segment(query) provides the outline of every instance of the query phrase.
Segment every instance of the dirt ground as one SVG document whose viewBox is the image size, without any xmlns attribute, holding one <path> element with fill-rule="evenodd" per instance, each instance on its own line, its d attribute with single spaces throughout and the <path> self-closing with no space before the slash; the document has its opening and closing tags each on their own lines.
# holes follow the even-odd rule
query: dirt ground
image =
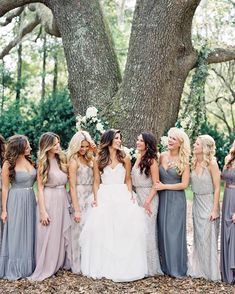
<svg viewBox="0 0 235 294">
<path fill-rule="evenodd" d="M 99 293 L 103 294 L 110 293 L 114 294 L 118 293 L 123 294 L 135 293 L 148 294 L 153 293 L 160 294 L 165 293 L 163 294 L 174 293 L 172 294 L 195 293 L 210 294 L 214 293 L 235 294 L 235 286 L 228 285 L 220 282 L 210 282 L 204 279 L 195 279 L 189 278 L 177 279 L 164 276 L 143 279 L 138 281 L 126 283 L 115 283 L 109 280 L 104 279 L 100 280 L 95 280 L 84 277 L 80 275 L 76 275 L 69 272 L 61 271 L 54 276 L 42 282 L 32 283 L 24 279 L 12 282 L 4 280 L 0 280 L 0 293 L 29 294 L 43 293 L 47 294 L 52 293 L 62 294 L 85 293 L 94 294 Z M 189 251 L 192 249 L 192 231 L 191 202 L 188 202 L 187 225 L 187 239 Z"/>
</svg>

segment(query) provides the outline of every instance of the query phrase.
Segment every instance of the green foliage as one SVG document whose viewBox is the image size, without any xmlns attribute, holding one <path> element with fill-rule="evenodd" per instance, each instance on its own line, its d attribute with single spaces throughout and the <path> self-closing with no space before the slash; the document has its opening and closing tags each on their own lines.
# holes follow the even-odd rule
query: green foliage
<svg viewBox="0 0 235 294">
<path fill-rule="evenodd" d="M 208 75 L 208 66 L 206 62 L 208 55 L 210 51 L 205 44 L 201 49 L 198 55 L 197 65 L 191 82 L 190 89 L 190 93 L 186 100 L 183 104 L 183 109 L 182 113 L 179 118 L 179 124 L 186 130 L 192 142 L 199 135 L 201 128 L 202 124 L 206 122 L 206 118 L 205 95 L 205 87 L 206 79 Z"/>
<path fill-rule="evenodd" d="M 56 95 L 47 97 L 42 103 L 36 104 L 31 102 L 27 109 L 22 110 L 25 106 L 22 100 L 21 105 L 17 106 L 16 102 L 9 107 L 0 118 L 0 133 L 7 138 L 17 133 L 26 135 L 29 139 L 33 150 L 33 154 L 35 155 L 38 147 L 39 138 L 42 133 L 50 131 L 57 133 L 61 139 L 62 148 L 67 148 L 68 143 L 76 130 L 75 127 L 76 122 L 75 117 L 68 93 L 67 91 L 57 93 Z"/>
</svg>

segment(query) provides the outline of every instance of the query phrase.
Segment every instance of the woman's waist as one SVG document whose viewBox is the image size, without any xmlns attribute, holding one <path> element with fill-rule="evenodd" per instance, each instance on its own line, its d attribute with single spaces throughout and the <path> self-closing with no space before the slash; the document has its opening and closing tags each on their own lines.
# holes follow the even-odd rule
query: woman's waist
<svg viewBox="0 0 235 294">
<path fill-rule="evenodd" d="M 53 189 L 51 188 L 60 189 L 65 189 L 65 184 L 63 185 L 45 185 L 45 188 L 50 188 Z"/>
<path fill-rule="evenodd" d="M 192 191 L 195 195 L 200 196 L 207 196 L 207 195 L 211 197 L 212 196 L 213 198 L 214 192 L 213 190 L 207 190 L 193 189 L 192 187 Z"/>
<path fill-rule="evenodd" d="M 76 186 L 92 186 L 94 184 L 92 183 L 77 183 Z"/>
<path fill-rule="evenodd" d="M 228 188 L 235 189 L 235 183 L 230 183 L 226 182 L 225 187 L 226 188 Z"/>
<path fill-rule="evenodd" d="M 28 185 L 24 186 L 12 185 L 10 189 L 10 191 L 13 190 L 33 190 L 33 186 Z"/>
<path fill-rule="evenodd" d="M 124 183 L 119 182 L 121 183 L 110 183 L 106 182 L 108 183 L 103 182 L 99 185 L 102 186 L 107 186 L 108 187 L 113 186 L 117 187 L 115 186 L 126 186 L 124 187 L 128 186 Z"/>
</svg>

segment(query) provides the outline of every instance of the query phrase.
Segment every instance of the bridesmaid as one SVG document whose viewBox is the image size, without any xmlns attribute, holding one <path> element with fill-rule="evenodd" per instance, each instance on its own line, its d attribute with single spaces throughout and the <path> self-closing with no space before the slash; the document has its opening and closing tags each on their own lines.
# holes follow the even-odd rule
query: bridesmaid
<svg viewBox="0 0 235 294">
<path fill-rule="evenodd" d="M 148 271 L 148 275 L 151 276 L 162 274 L 160 265 L 158 248 L 157 239 L 157 233 L 156 220 L 157 216 L 159 199 L 155 189 L 155 183 L 159 181 L 159 171 L 157 161 L 157 143 L 155 138 L 153 134 L 146 132 L 142 132 L 138 137 L 136 144 L 139 155 L 132 170 L 132 176 L 133 184 L 135 188 L 137 195 L 137 199 L 140 206 L 144 207 L 147 214 L 147 225 L 148 229 L 147 238 L 147 249 Z"/>
<path fill-rule="evenodd" d="M 93 153 L 95 145 L 90 136 L 88 132 L 84 131 L 78 131 L 72 138 L 69 144 L 67 155 L 69 164 L 69 171 L 70 193 L 72 199 L 73 213 L 72 228 L 71 232 L 72 250 L 72 261 L 71 268 L 74 273 L 80 273 L 80 264 L 81 260 L 80 253 L 79 237 L 83 226 L 85 217 L 88 207 L 90 207 L 92 202 L 93 169 L 94 165 L 93 166 L 94 160 Z"/>
<path fill-rule="evenodd" d="M 38 203 L 39 207 L 37 224 L 36 269 L 29 279 L 35 281 L 41 281 L 55 274 L 59 269 L 63 268 L 70 269 L 71 249 L 70 233 L 71 225 L 69 211 L 68 194 L 65 188 L 65 186 L 68 180 L 66 159 L 60 148 L 60 140 L 59 136 L 51 132 L 47 132 L 42 135 L 39 142 L 38 163 L 38 174 L 37 178 L 38 182 Z"/>
<path fill-rule="evenodd" d="M 36 201 L 33 186 L 36 176 L 36 171 L 30 156 L 31 148 L 27 138 L 22 135 L 14 135 L 9 139 L 6 150 L 5 159 L 2 170 L 2 211 L 1 218 L 4 224 L 4 227 L 0 260 L 0 277 L 12 280 L 16 280 L 31 275 L 35 267 L 35 235 L 36 213 Z"/>
<path fill-rule="evenodd" d="M 221 237 L 221 269 L 222 281 L 233 284 L 235 283 L 235 140 L 229 153 L 225 160 L 225 165 L 223 171 L 222 177 L 226 183 L 222 207 Z"/>
<path fill-rule="evenodd" d="M 171 128 L 168 133 L 168 151 L 161 154 L 160 157 L 160 165 L 159 169 L 160 175 L 160 182 L 156 184 L 156 188 L 159 193 L 158 231 L 158 239 L 160 259 L 162 271 L 166 274 L 175 277 L 182 277 L 186 275 L 187 271 L 187 256 L 186 233 L 186 200 L 184 188 L 185 190 L 189 183 L 189 179 L 190 171 L 189 167 L 190 145 L 189 139 L 185 132 L 177 128 Z"/>
<path fill-rule="evenodd" d="M 2 184 L 1 180 L 2 176 L 1 177 L 2 171 L 2 167 L 4 158 L 5 150 L 5 140 L 3 136 L 1 134 L 0 137 L 0 216 L 2 212 Z M 3 228 L 3 223 L 1 219 L 0 220 L 0 253 L 1 251 L 2 238 Z"/>
<path fill-rule="evenodd" d="M 202 277 L 211 280 L 220 280 L 220 276 L 218 258 L 218 245 L 219 223 L 219 208 L 220 186 L 220 173 L 218 165 L 214 156 L 215 154 L 215 143 L 213 138 L 208 135 L 201 135 L 196 140 L 193 150 L 193 155 L 191 179 L 192 189 L 194 194 L 193 203 L 193 218 L 194 238 L 192 259 L 189 268 L 188 274 L 193 277 L 198 278 Z"/>
</svg>

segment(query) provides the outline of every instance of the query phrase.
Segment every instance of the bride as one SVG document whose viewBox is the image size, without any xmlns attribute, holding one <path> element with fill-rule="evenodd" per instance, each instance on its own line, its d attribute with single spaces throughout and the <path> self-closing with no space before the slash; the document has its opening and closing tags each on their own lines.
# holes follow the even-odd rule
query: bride
<svg viewBox="0 0 235 294">
<path fill-rule="evenodd" d="M 144 210 L 137 205 L 132 195 L 132 187 L 130 171 L 131 167 L 130 159 L 120 150 L 121 144 L 121 136 L 120 131 L 111 129 L 107 131 L 102 135 L 98 157 L 95 163 L 94 172 L 94 197 L 93 206 L 87 214 L 84 226 L 80 236 L 81 254 L 81 270 L 84 275 L 94 278 L 100 278 L 104 277 L 117 282 L 131 281 L 143 278 L 147 275 L 146 239 L 145 214 Z"/>
</svg>

